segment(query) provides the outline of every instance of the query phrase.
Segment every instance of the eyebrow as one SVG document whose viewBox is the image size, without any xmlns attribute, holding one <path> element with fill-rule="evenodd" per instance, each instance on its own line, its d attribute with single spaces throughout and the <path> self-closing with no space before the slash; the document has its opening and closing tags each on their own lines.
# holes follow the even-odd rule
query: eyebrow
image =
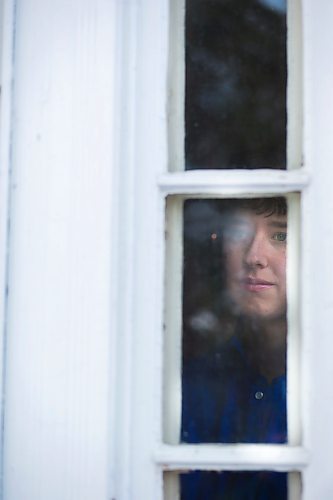
<svg viewBox="0 0 333 500">
<path fill-rule="evenodd" d="M 269 223 L 270 228 L 271 227 L 285 229 L 287 228 L 287 223 L 285 222 L 275 221 L 273 221 Z"/>
</svg>

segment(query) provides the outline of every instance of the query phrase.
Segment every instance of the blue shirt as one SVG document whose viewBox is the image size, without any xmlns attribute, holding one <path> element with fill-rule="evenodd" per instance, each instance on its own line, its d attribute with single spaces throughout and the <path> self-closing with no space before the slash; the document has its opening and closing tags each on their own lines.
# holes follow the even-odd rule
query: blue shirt
<svg viewBox="0 0 333 500">
<path fill-rule="evenodd" d="M 250 366 L 238 338 L 235 337 L 216 353 L 183 364 L 183 369 L 181 442 L 189 443 L 285 443 L 287 439 L 286 389 L 286 379 L 285 375 L 276 378 L 270 383 Z M 262 472 L 226 472 L 222 473 L 198 471 L 181 476 L 181 500 L 213 500 L 232 499 L 281 500 L 287 498 L 287 477 L 286 473 Z"/>
</svg>

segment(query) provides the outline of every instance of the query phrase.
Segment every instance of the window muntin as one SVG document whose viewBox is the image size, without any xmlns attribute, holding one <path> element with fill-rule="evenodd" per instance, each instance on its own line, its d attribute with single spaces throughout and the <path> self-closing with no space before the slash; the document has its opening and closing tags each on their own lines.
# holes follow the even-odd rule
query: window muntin
<svg viewBox="0 0 333 500">
<path fill-rule="evenodd" d="M 195 0 L 186 0 L 185 20 L 185 169 L 276 168 L 286 169 L 286 145 L 287 53 L 287 26 L 286 5 L 284 0 L 273 2 L 266 0 L 243 0 L 237 3 L 226 0 L 215 0 L 207 3 Z"/>
</svg>

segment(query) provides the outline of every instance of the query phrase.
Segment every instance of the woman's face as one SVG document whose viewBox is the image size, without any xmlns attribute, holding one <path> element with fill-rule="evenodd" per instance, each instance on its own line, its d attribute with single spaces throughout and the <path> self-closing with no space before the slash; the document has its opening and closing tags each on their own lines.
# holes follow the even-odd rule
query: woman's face
<svg viewBox="0 0 333 500">
<path fill-rule="evenodd" d="M 227 288 L 236 313 L 264 320 L 281 319 L 286 316 L 286 256 L 287 234 L 287 216 L 258 214 L 251 210 L 241 209 L 231 216 L 224 230 L 224 243 L 227 277 Z"/>
</svg>

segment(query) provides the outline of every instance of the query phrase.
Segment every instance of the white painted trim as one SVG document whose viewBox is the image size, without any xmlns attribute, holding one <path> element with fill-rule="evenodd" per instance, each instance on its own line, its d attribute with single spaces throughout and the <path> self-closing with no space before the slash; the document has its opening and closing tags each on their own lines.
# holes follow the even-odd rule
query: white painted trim
<svg viewBox="0 0 333 500">
<path fill-rule="evenodd" d="M 301 322 L 300 311 L 301 293 L 300 280 L 302 247 L 301 243 L 300 210 L 300 195 L 294 193 L 287 196 L 288 204 L 288 233 L 287 256 L 287 318 L 288 322 L 287 343 L 287 418 L 288 440 L 289 444 L 294 446 L 302 444 L 301 391 L 301 371 L 302 341 Z"/>
<path fill-rule="evenodd" d="M 115 91 L 115 116 L 118 116 L 118 127 L 115 133 L 115 154 L 113 203 L 114 211 L 114 241 L 117 242 L 113 250 L 113 279 L 114 279 L 112 308 L 113 312 L 113 323 L 115 334 L 115 351 L 114 364 L 115 383 L 112 404 L 114 409 L 113 442 L 112 450 L 113 456 L 113 494 L 116 499 L 131 499 L 131 454 L 133 403 L 133 331 L 134 271 L 135 223 L 134 219 L 136 194 L 135 189 L 135 165 L 136 131 L 135 122 L 137 65 L 138 7 L 137 2 L 118 2 L 118 8 L 116 66 L 118 72 Z M 127 200 L 123 205 L 122 200 Z"/>
<path fill-rule="evenodd" d="M 298 472 L 292 471 L 288 473 L 288 500 L 300 500 L 302 497 L 302 477 L 300 473 Z"/>
<path fill-rule="evenodd" d="M 305 161 L 311 169 L 311 182 L 308 188 L 304 190 L 302 198 L 302 234 L 303 256 L 301 281 L 302 301 L 302 398 L 303 443 L 311 452 L 311 462 L 303 474 L 303 485 L 302 500 L 312 500 L 316 498 L 329 499 L 333 497 L 333 490 L 331 460 L 333 445 L 332 423 L 333 419 L 332 390 L 333 368 L 332 361 L 333 343 L 332 328 L 333 306 L 332 267 L 333 257 L 333 226 L 332 222 L 333 204 L 332 188 L 333 182 L 333 125 L 332 121 L 333 111 L 332 89 L 333 85 L 333 39 L 332 35 L 333 17 L 333 2 L 329 0 L 303 0 L 304 86 L 304 145 Z"/>
<path fill-rule="evenodd" d="M 9 257 L 9 219 L 11 158 L 12 134 L 12 102 L 13 80 L 14 40 L 15 18 L 15 0 L 2 0 L 0 6 L 1 10 L 0 15 L 0 32 L 1 36 L 0 43 L 0 87 L 1 91 L 0 98 L 0 386 L 1 390 L 0 409 L 1 418 L 0 433 L 0 498 L 2 498 L 3 478 L 3 467 L 4 413 L 5 369 L 6 334 L 7 324 L 8 271 Z"/>
<path fill-rule="evenodd" d="M 239 444 L 235 445 L 180 445 L 176 447 L 165 445 L 160 447 L 155 453 L 155 461 L 166 470 L 181 470 L 185 469 L 194 470 L 198 468 L 206 470 L 261 470 L 268 467 L 271 469 L 285 471 L 299 470 L 308 465 L 310 457 L 309 451 L 301 447 L 292 447 L 281 445 Z"/>
<path fill-rule="evenodd" d="M 192 194 L 204 196 L 223 195 L 243 196 L 248 195 L 285 193 L 302 190 L 309 184 L 310 180 L 308 171 L 302 168 L 297 170 L 287 171 L 273 170 L 269 169 L 265 170 L 227 170 L 223 171 L 211 170 L 204 171 L 200 170 L 183 172 L 179 173 L 165 174 L 159 177 L 158 182 L 161 191 L 165 194 Z"/>
<path fill-rule="evenodd" d="M 289 170 L 298 169 L 303 163 L 303 71 L 302 28 L 302 0 L 287 0 L 287 65 L 288 69 L 287 74 L 287 165 Z"/>
<path fill-rule="evenodd" d="M 39 0 L 24 0 L 16 5 L 15 58 L 14 70 L 12 163 L 9 289 L 6 349 L 6 382 L 3 498 L 19 500 L 105 500 L 110 498 L 110 445 L 112 438 L 109 433 L 111 415 L 110 406 L 113 352 L 112 343 L 115 332 L 110 330 L 112 273 L 110 267 L 111 241 L 111 205 L 114 128 L 113 85 L 116 72 L 113 65 L 115 17 L 115 2 L 100 0 L 61 0 L 54 2 Z"/>
<path fill-rule="evenodd" d="M 171 444 L 178 445 L 180 436 L 181 422 L 181 405 L 182 389 L 181 385 L 182 351 L 182 307 L 183 275 L 183 206 L 184 200 L 180 197 L 175 197 L 166 201 L 166 258 L 165 281 L 165 322 L 164 351 L 163 355 L 164 365 L 163 425 L 164 429 L 163 438 L 166 443 Z"/>
<path fill-rule="evenodd" d="M 168 154 L 169 158 L 168 165 L 169 172 L 183 171 L 185 162 L 185 58 L 185 0 L 169 0 L 170 7 L 169 38 L 169 57 L 168 80 Z"/>
<path fill-rule="evenodd" d="M 163 499 L 166 500 L 178 500 L 180 499 L 179 482 L 179 474 L 178 472 L 168 471 L 163 474 L 164 492 Z"/>
<path fill-rule="evenodd" d="M 115 401 L 116 415 L 116 432 L 114 452 L 115 499 L 130 500 L 136 498 L 162 500 L 163 490 L 162 473 L 152 459 L 152 454 L 155 444 L 162 441 L 162 405 L 164 270 L 164 233 L 165 201 L 156 184 L 156 176 L 167 170 L 167 83 L 169 8 L 168 1 L 145 0 L 141 3 L 134 0 L 120 4 L 119 44 L 121 48 L 117 56 L 118 78 L 116 114 L 118 118 L 117 151 L 117 221 L 118 249 L 114 261 L 118 268 L 116 274 L 116 299 L 113 310 L 117 327 L 117 392 Z"/>
</svg>

